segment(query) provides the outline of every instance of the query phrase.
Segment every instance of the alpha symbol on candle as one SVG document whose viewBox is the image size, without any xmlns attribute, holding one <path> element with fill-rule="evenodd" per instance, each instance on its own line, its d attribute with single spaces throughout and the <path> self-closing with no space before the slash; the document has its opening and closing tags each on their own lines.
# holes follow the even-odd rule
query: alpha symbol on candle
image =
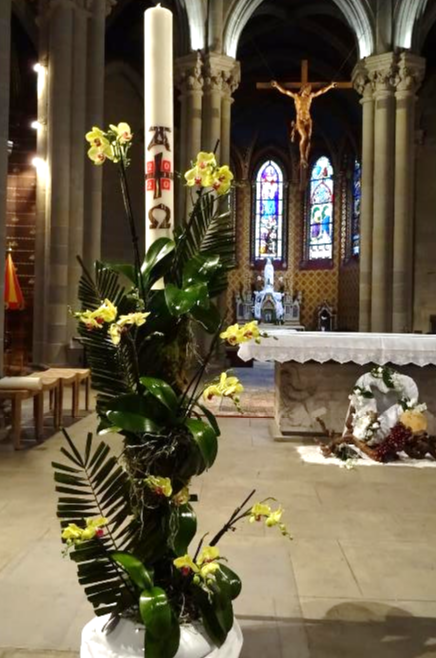
<svg viewBox="0 0 436 658">
<path fill-rule="evenodd" d="M 148 215 L 150 223 L 149 226 L 150 229 L 167 229 L 171 228 L 171 212 L 169 208 L 165 204 L 161 203 L 154 206 L 149 210 Z"/>
<path fill-rule="evenodd" d="M 147 147 L 147 151 L 148 150 L 155 146 L 164 146 L 167 151 L 171 151 L 170 145 L 167 133 L 172 131 L 170 128 L 161 126 L 153 126 L 149 128 L 149 132 L 153 132 L 154 134 Z"/>
<path fill-rule="evenodd" d="M 156 199 L 162 197 L 162 190 L 171 190 L 171 181 L 173 177 L 171 170 L 171 161 L 163 159 L 163 153 L 159 153 L 154 156 L 154 161 L 148 161 L 146 164 L 146 191 L 154 191 L 153 199 Z"/>
</svg>

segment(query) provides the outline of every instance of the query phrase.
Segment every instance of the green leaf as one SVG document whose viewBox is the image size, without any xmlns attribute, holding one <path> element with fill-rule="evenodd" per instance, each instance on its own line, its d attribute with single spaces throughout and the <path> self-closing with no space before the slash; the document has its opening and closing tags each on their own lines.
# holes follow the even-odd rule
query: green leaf
<svg viewBox="0 0 436 658">
<path fill-rule="evenodd" d="M 220 571 L 217 571 L 217 581 L 219 585 L 220 589 L 224 590 L 228 593 L 229 597 L 233 600 L 237 598 L 240 594 L 242 588 L 242 584 L 240 579 L 238 575 L 228 567 L 224 564 L 220 564 Z"/>
<path fill-rule="evenodd" d="M 195 535 L 197 530 L 197 519 L 194 511 L 191 505 L 187 504 L 173 508 L 169 522 L 170 531 L 172 534 L 171 540 L 171 545 L 177 555 L 180 556 L 186 554 L 188 550 L 188 547 Z"/>
<path fill-rule="evenodd" d="M 141 377 L 140 380 L 142 385 L 146 388 L 149 393 L 155 397 L 168 409 L 174 413 L 176 411 L 178 404 L 178 400 L 176 395 L 171 386 L 161 379 L 150 377 Z"/>
<path fill-rule="evenodd" d="M 203 283 L 200 283 L 181 290 L 172 284 L 167 284 L 165 291 L 165 297 L 168 308 L 172 315 L 178 317 L 187 313 L 196 305 L 207 307 L 209 303 L 207 285 Z"/>
<path fill-rule="evenodd" d="M 165 591 L 159 587 L 153 587 L 145 589 L 141 593 L 139 601 L 139 608 L 142 620 L 148 632 L 157 637 L 164 635 L 168 632 L 171 627 L 172 617 L 172 611 Z"/>
<path fill-rule="evenodd" d="M 130 553 L 117 551 L 110 554 L 111 558 L 122 566 L 126 571 L 135 585 L 142 590 L 145 589 L 151 589 L 153 586 L 153 581 L 149 572 L 145 567 L 140 560 Z"/>
<path fill-rule="evenodd" d="M 217 331 L 220 325 L 221 320 L 221 316 L 217 308 L 214 304 L 210 303 L 209 308 L 205 308 L 198 304 L 193 307 L 190 312 L 192 316 L 208 333 L 213 334 Z"/>
<path fill-rule="evenodd" d="M 198 254 L 191 259 L 185 264 L 183 275 L 183 287 L 185 288 L 200 282 L 207 282 L 220 266 L 220 259 L 219 255 L 210 255 L 206 256 Z"/>
<path fill-rule="evenodd" d="M 195 587 L 194 592 L 194 597 L 199 609 L 204 627 L 212 642 L 219 647 L 223 645 L 228 634 L 217 615 L 216 611 L 207 594 L 200 587 Z"/>
<path fill-rule="evenodd" d="M 144 645 L 144 655 L 148 658 L 173 658 L 178 652 L 180 641 L 180 626 L 178 620 L 172 615 L 171 625 L 168 631 L 165 635 L 158 637 L 146 630 Z"/>
<path fill-rule="evenodd" d="M 157 239 L 150 247 L 147 252 L 141 269 L 141 272 L 146 283 L 150 283 L 162 277 L 165 272 L 165 266 L 175 248 L 175 243 L 171 239 L 164 237 Z"/>
<path fill-rule="evenodd" d="M 217 437 L 211 426 L 200 420 L 189 418 L 191 419 L 186 419 L 185 424 L 191 433 L 196 442 L 202 456 L 204 463 L 206 469 L 210 468 L 213 464 L 216 458 L 218 449 Z"/>
<path fill-rule="evenodd" d="M 137 284 L 137 279 L 135 267 L 131 264 L 122 263 L 122 264 L 103 263 L 103 266 L 116 273 L 121 274 L 126 277 L 129 281 L 135 285 Z"/>
<path fill-rule="evenodd" d="M 216 418 L 214 414 L 204 405 L 198 402 L 197 401 L 196 406 L 199 407 L 206 417 L 208 421 L 215 433 L 218 438 L 221 434 L 220 429 Z"/>
<path fill-rule="evenodd" d="M 159 426 L 152 420 L 141 415 L 129 412 L 115 411 L 109 411 L 107 414 L 108 419 L 113 423 L 113 425 L 125 431 L 143 433 L 158 434 L 160 430 Z"/>
</svg>

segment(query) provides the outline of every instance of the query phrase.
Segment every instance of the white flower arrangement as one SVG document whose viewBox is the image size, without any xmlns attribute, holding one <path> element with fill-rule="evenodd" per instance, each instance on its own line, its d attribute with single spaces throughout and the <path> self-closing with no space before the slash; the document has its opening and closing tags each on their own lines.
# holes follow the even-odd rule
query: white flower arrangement
<svg viewBox="0 0 436 658">
<path fill-rule="evenodd" d="M 378 417 L 374 417 L 374 413 L 371 411 L 364 411 L 362 412 L 357 412 L 353 418 L 353 433 L 356 438 L 365 442 L 373 438 L 380 428 L 380 421 Z"/>
</svg>

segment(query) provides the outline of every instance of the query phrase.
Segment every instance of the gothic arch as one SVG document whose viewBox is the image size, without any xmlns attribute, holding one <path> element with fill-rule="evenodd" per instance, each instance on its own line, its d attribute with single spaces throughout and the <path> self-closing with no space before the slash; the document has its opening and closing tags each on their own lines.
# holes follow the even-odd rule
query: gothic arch
<svg viewBox="0 0 436 658">
<path fill-rule="evenodd" d="M 416 33 L 419 20 L 423 15 L 429 0 L 401 0 L 395 22 L 395 46 L 402 48 L 409 49 L 413 48 L 416 44 L 417 37 Z"/>
<path fill-rule="evenodd" d="M 336 4 L 343 13 L 354 33 L 358 43 L 359 55 L 361 59 L 372 54 L 374 47 L 374 39 L 372 23 L 366 0 L 334 0 Z M 238 44 L 240 36 L 246 24 L 255 11 L 261 4 L 263 0 L 234 0 L 226 21 L 224 33 L 224 50 L 225 54 L 232 57 L 236 57 Z M 412 4 L 414 0 L 407 0 Z M 427 0 L 420 0 L 420 2 L 427 2 Z"/>
<path fill-rule="evenodd" d="M 199 50 L 205 47 L 205 26 L 206 22 L 205 9 L 205 3 L 201 0 L 186 0 L 184 7 L 187 14 L 190 34 L 190 44 L 192 50 Z"/>
</svg>

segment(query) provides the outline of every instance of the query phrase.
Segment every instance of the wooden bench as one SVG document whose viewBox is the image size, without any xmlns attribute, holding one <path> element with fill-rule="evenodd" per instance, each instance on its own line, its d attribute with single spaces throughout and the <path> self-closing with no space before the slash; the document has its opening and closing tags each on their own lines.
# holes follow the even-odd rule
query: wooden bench
<svg viewBox="0 0 436 658">
<path fill-rule="evenodd" d="M 41 372 L 32 374 L 44 379 L 58 379 L 60 383 L 59 404 L 60 424 L 62 427 L 63 417 L 64 395 L 65 388 L 72 387 L 72 409 L 71 414 L 73 418 L 78 418 L 80 407 L 80 387 L 83 382 L 85 385 L 85 409 L 89 412 L 90 400 L 90 395 L 91 373 L 90 369 L 60 368 L 53 367 Z"/>
<path fill-rule="evenodd" d="M 22 410 L 22 401 L 33 398 L 34 408 L 34 425 L 35 439 L 38 443 L 42 439 L 43 433 L 43 388 L 39 389 L 26 390 L 18 389 L 0 389 L 0 399 L 11 401 L 12 412 L 11 417 L 13 446 L 17 450 L 21 450 Z"/>
</svg>

